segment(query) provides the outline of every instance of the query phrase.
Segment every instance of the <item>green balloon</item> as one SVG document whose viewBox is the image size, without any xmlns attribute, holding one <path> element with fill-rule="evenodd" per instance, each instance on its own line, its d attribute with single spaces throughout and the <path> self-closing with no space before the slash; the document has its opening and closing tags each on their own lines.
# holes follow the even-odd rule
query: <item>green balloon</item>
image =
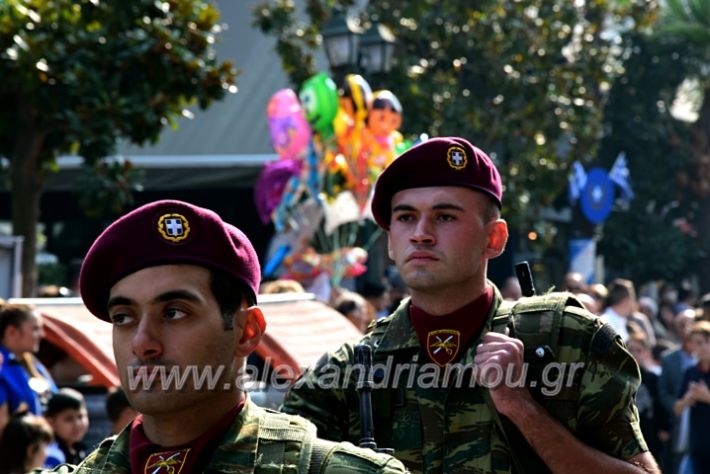
<svg viewBox="0 0 710 474">
<path fill-rule="evenodd" d="M 338 110 L 338 98 L 337 87 L 334 81 L 325 73 L 321 72 L 311 77 L 304 82 L 299 93 L 299 98 L 307 119 L 313 129 L 322 135 L 327 135 L 329 131 L 332 133 L 332 123 Z"/>
</svg>

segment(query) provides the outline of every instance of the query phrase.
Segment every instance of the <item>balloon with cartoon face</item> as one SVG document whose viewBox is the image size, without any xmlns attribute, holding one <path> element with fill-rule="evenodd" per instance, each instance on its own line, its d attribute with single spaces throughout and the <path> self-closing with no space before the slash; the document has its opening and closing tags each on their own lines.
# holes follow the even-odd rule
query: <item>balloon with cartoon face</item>
<svg viewBox="0 0 710 474">
<path fill-rule="evenodd" d="M 270 133 L 273 147 L 281 159 L 303 159 L 308 151 L 308 146 L 311 136 L 311 129 L 305 117 L 303 110 L 296 94 L 292 89 L 281 89 L 272 96 L 267 106 L 267 114 Z"/>
<path fill-rule="evenodd" d="M 388 137 L 401 126 L 402 120 L 402 107 L 396 96 L 390 90 L 381 90 L 374 93 L 371 107 L 367 117 L 368 130 L 376 137 Z"/>
<path fill-rule="evenodd" d="M 338 111 L 338 96 L 337 87 L 334 81 L 325 73 L 321 72 L 306 80 L 303 84 L 300 90 L 299 97 L 306 117 L 312 128 L 323 138 L 327 138 L 332 135 L 333 131 L 332 123 Z"/>
<path fill-rule="evenodd" d="M 348 74 L 345 78 L 340 95 L 340 107 L 345 114 L 357 123 L 364 123 L 366 117 L 372 100 L 372 90 L 368 82 L 361 75 L 355 74 Z"/>
<path fill-rule="evenodd" d="M 390 90 L 381 90 L 374 93 L 374 97 L 367 118 L 367 129 L 368 133 L 366 146 L 369 158 L 369 166 L 374 176 L 376 176 L 393 161 L 397 154 L 396 150 L 398 145 L 404 140 L 398 129 L 402 122 L 402 107 L 396 96 Z"/>
</svg>

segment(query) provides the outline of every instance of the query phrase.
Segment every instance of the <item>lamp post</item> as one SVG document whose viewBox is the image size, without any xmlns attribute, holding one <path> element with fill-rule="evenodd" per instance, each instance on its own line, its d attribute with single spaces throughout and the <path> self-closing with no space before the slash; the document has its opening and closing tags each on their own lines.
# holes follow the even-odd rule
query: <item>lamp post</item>
<svg viewBox="0 0 710 474">
<path fill-rule="evenodd" d="M 360 65 L 365 72 L 370 73 L 385 73 L 389 72 L 391 68 L 395 42 L 395 37 L 389 28 L 375 21 L 373 21 L 371 26 L 363 35 L 359 43 L 360 53 L 359 57 L 360 61 Z"/>
<path fill-rule="evenodd" d="M 389 28 L 373 20 L 370 28 L 365 32 L 356 20 L 348 16 L 340 9 L 334 9 L 333 14 L 321 31 L 326 55 L 336 83 L 339 85 L 347 72 L 371 74 L 375 75 L 390 72 L 395 43 L 395 37 Z"/>
<path fill-rule="evenodd" d="M 353 18 L 349 17 L 339 9 L 335 9 L 331 17 L 321 31 L 327 58 L 336 83 L 340 84 L 344 76 L 352 67 L 357 65 L 359 61 L 359 40 L 363 33 L 362 29 L 359 25 Z"/>
</svg>

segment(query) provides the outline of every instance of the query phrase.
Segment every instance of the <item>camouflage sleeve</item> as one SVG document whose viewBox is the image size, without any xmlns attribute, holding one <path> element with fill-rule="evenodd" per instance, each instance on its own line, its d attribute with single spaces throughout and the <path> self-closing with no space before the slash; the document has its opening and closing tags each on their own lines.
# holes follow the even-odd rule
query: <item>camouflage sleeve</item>
<svg viewBox="0 0 710 474">
<path fill-rule="evenodd" d="M 281 412 L 299 415 L 309 420 L 317 426 L 318 437 L 336 441 L 348 441 L 348 434 L 350 430 L 350 421 L 352 416 L 347 397 L 346 389 L 350 388 L 348 367 L 353 359 L 353 346 L 346 343 L 333 353 L 327 353 L 321 357 L 314 367 L 304 372 L 290 389 L 281 408 Z"/>
<path fill-rule="evenodd" d="M 620 337 L 610 326 L 599 324 L 591 342 L 587 360 L 587 367 L 581 380 L 577 433 L 584 442 L 619 459 L 627 460 L 640 453 L 648 450 L 640 429 L 638 412 L 635 405 L 635 396 L 640 383 L 640 373 L 637 363 L 626 349 Z"/>
<path fill-rule="evenodd" d="M 368 474 L 374 473 L 391 474 L 408 473 L 402 462 L 390 455 L 378 453 L 368 449 L 357 448 L 350 443 L 340 443 L 329 452 L 325 460 L 322 472 L 327 473 L 345 473 Z"/>
</svg>

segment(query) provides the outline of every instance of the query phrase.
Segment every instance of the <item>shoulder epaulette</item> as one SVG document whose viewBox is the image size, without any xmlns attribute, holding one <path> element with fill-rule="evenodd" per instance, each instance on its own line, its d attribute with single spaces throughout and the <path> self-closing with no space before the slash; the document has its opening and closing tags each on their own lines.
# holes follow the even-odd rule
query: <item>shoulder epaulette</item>
<svg viewBox="0 0 710 474">
<path fill-rule="evenodd" d="M 583 308 L 582 304 L 569 292 L 552 292 L 542 295 L 522 298 L 515 302 L 503 301 L 497 311 L 492 324 L 492 330 L 496 332 L 503 332 L 507 326 L 511 336 L 522 340 L 525 346 L 526 360 L 537 360 L 541 362 L 551 360 L 557 353 L 558 339 L 564 313 L 573 309 Z"/>
</svg>

